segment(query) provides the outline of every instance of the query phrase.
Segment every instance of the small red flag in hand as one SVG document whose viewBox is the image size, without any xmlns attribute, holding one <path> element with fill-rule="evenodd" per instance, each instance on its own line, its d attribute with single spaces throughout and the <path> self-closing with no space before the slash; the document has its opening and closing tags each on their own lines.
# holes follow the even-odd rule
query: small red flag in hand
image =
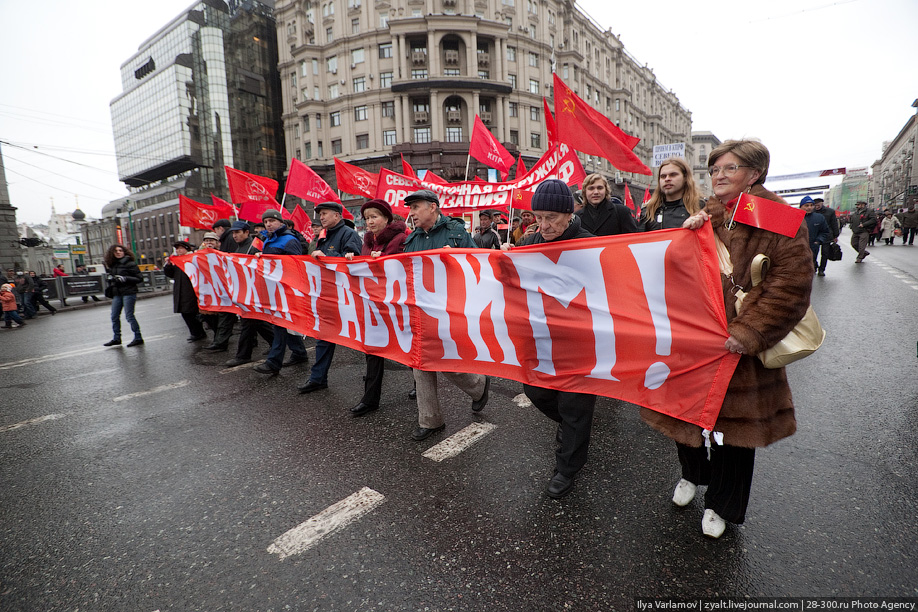
<svg viewBox="0 0 918 612">
<path fill-rule="evenodd" d="M 738 200 L 733 217 L 734 221 L 769 231 L 789 237 L 795 237 L 805 217 L 805 211 L 783 203 L 743 193 Z"/>
<path fill-rule="evenodd" d="M 531 203 L 534 193 L 535 192 L 521 189 L 513 189 L 511 193 L 511 201 L 510 206 L 515 210 L 532 210 Z"/>
</svg>

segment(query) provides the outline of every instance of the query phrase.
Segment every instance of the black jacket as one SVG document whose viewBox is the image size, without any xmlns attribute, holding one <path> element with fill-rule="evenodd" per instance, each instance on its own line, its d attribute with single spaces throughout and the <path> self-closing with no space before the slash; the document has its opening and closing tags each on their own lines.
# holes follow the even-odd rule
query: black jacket
<svg viewBox="0 0 918 612">
<path fill-rule="evenodd" d="M 830 207 L 824 206 L 821 208 L 814 211 L 823 215 L 829 227 L 831 234 L 831 239 L 837 239 L 840 233 L 840 229 L 837 218 L 836 211 Z"/>
<path fill-rule="evenodd" d="M 362 241 L 358 233 L 346 225 L 342 219 L 335 227 L 326 230 L 325 237 L 318 240 L 316 248 L 327 256 L 336 257 L 343 257 L 348 253 L 352 253 L 355 255 L 360 255 L 362 248 Z"/>
<path fill-rule="evenodd" d="M 866 206 L 864 209 L 852 211 L 850 218 L 850 226 L 853 233 L 858 234 L 866 232 L 870 233 L 873 228 L 877 226 L 877 221 L 875 212 Z"/>
<path fill-rule="evenodd" d="M 642 209 L 641 216 L 641 223 L 643 231 L 654 231 L 664 229 L 676 229 L 681 228 L 684 222 L 690 215 L 685 206 L 682 197 L 681 199 L 671 202 L 664 202 L 662 206 L 657 209 L 655 216 L 651 219 L 646 218 L 646 209 Z"/>
<path fill-rule="evenodd" d="M 197 297 L 190 279 L 183 270 L 169 261 L 163 267 L 163 273 L 174 280 L 173 293 L 173 311 L 176 313 L 182 313 L 195 314 L 199 312 Z"/>
<path fill-rule="evenodd" d="M 138 285 L 142 284 L 143 278 L 138 266 L 134 260 L 124 256 L 116 261 L 113 267 L 107 270 L 112 277 L 109 281 L 113 288 L 113 296 L 119 296 L 138 294 Z M 116 280 L 118 276 L 123 277 L 123 281 Z"/>
<path fill-rule="evenodd" d="M 579 211 L 575 213 L 579 218 L 584 229 L 596 236 L 607 236 L 639 232 L 638 227 L 629 210 L 616 198 L 611 200 L 607 198 L 594 207 L 588 203 Z"/>
</svg>

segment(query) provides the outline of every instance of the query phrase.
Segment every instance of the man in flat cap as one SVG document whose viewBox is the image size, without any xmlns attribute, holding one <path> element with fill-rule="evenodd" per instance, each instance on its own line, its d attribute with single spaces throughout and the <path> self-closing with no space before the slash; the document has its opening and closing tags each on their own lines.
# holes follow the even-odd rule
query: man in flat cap
<svg viewBox="0 0 918 612">
<path fill-rule="evenodd" d="M 319 238 L 312 256 L 317 258 L 328 257 L 343 257 L 350 253 L 356 255 L 360 255 L 362 247 L 362 241 L 358 233 L 346 224 L 343 218 L 343 208 L 341 204 L 336 202 L 324 202 L 314 206 L 325 233 Z M 328 373 L 334 355 L 336 344 L 323 340 L 316 340 L 316 357 L 307 382 L 297 388 L 302 393 L 309 393 L 327 388 Z"/>
</svg>

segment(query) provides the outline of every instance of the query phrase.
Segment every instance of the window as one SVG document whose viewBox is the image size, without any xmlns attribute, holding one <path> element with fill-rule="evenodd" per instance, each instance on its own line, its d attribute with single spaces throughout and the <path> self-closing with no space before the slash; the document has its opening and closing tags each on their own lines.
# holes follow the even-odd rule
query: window
<svg viewBox="0 0 918 612">
<path fill-rule="evenodd" d="M 311 63 L 312 61 L 312 71 L 313 75 L 319 75 L 318 60 L 317 58 L 312 58 Z"/>
<path fill-rule="evenodd" d="M 340 111 L 336 111 L 329 114 L 330 124 L 331 127 L 337 127 L 341 125 L 340 115 Z"/>
<path fill-rule="evenodd" d="M 489 71 L 485 70 L 479 70 L 478 73 L 478 78 L 483 79 L 489 79 Z"/>
<path fill-rule="evenodd" d="M 528 53 L 529 59 L 529 66 L 534 67 L 538 67 L 539 65 L 539 57 L 537 53 L 530 52 Z"/>
<path fill-rule="evenodd" d="M 508 80 L 510 85 L 512 89 L 516 89 L 517 87 L 517 76 L 514 74 L 509 74 L 508 76 Z"/>
<path fill-rule="evenodd" d="M 297 81 L 295 72 L 291 72 L 290 75 L 290 82 L 291 88 L 296 89 Z"/>
<path fill-rule="evenodd" d="M 541 148 L 541 143 L 540 145 L 541 137 L 540 133 L 530 133 L 531 141 L 530 143 L 532 148 L 539 149 Z"/>
<path fill-rule="evenodd" d="M 395 106 L 394 101 L 386 101 L 381 103 L 381 116 L 384 118 L 395 118 Z"/>
<path fill-rule="evenodd" d="M 335 99 L 339 96 L 338 85 L 339 84 L 335 83 L 328 86 L 328 99 Z"/>
<path fill-rule="evenodd" d="M 320 96 L 319 95 L 319 86 L 315 85 L 313 89 L 313 99 L 318 100 Z"/>
<path fill-rule="evenodd" d="M 528 13 L 535 15 L 539 14 L 538 13 L 538 0 L 528 0 L 527 7 Z"/>
<path fill-rule="evenodd" d="M 301 159 L 301 149 L 297 148 L 295 151 L 295 158 L 297 159 Z"/>
<path fill-rule="evenodd" d="M 413 128 L 414 136 L 414 142 L 418 144 L 425 144 L 431 142 L 431 129 L 428 127 L 421 128 Z"/>
<path fill-rule="evenodd" d="M 326 28 L 326 42 L 329 43 L 333 42 L 334 38 L 333 37 L 333 26 L 332 28 L 331 26 Z"/>
<path fill-rule="evenodd" d="M 307 76 L 307 64 L 305 60 L 301 61 L 300 62 L 300 76 L 304 77 Z"/>
<path fill-rule="evenodd" d="M 386 146 L 393 146 L 397 144 L 396 134 L 396 130 L 384 130 L 383 133 L 383 144 Z"/>
<path fill-rule="evenodd" d="M 549 24 L 551 25 L 555 25 L 556 23 L 555 12 L 551 10 L 548 10 L 548 16 Z"/>
<path fill-rule="evenodd" d="M 342 144 L 340 139 L 332 140 L 332 155 L 340 155 L 342 152 Z"/>
<path fill-rule="evenodd" d="M 505 6 L 509 6 L 511 7 L 515 6 L 515 0 L 502 0 L 502 4 Z"/>
<path fill-rule="evenodd" d="M 427 69 L 411 69 L 411 79 L 424 79 L 428 78 L 428 73 Z"/>
<path fill-rule="evenodd" d="M 299 123 L 298 123 L 294 125 L 294 139 L 297 139 L 296 140 L 300 139 L 300 127 Z"/>
<path fill-rule="evenodd" d="M 517 102 L 509 102 L 509 117 L 519 117 L 519 106 Z"/>
<path fill-rule="evenodd" d="M 512 21 L 512 17 L 510 16 L 505 16 L 504 19 L 505 23 L 508 27 L 511 31 L 513 27 Z"/>
<path fill-rule="evenodd" d="M 562 67 L 562 75 L 564 79 L 570 78 L 569 77 L 569 66 L 566 62 Z"/>
<path fill-rule="evenodd" d="M 317 129 L 321 129 L 322 127 L 322 115 L 318 113 L 315 116 L 316 121 L 315 121 Z"/>
<path fill-rule="evenodd" d="M 620 111 L 620 99 L 616 99 L 615 102 L 615 110 L 616 112 Z"/>
<path fill-rule="evenodd" d="M 519 132 L 516 130 L 510 130 L 510 140 L 511 144 L 515 144 L 513 145 L 519 146 Z"/>
<path fill-rule="evenodd" d="M 447 68 L 443 70 L 444 76 L 461 76 L 460 71 L 458 68 Z"/>
<path fill-rule="evenodd" d="M 387 13 L 385 14 L 380 14 L 379 17 L 379 27 L 383 29 L 387 29 L 388 27 L 388 15 Z"/>
<path fill-rule="evenodd" d="M 323 146 L 323 142 L 318 140 L 317 145 L 317 157 L 319 158 L 323 158 L 324 156 Z"/>
<path fill-rule="evenodd" d="M 510 46 L 506 47 L 507 61 L 516 61 L 516 47 Z"/>
<path fill-rule="evenodd" d="M 369 149 L 369 139 L 368 134 L 361 134 L 356 136 L 356 147 L 358 150 L 365 149 Z"/>
<path fill-rule="evenodd" d="M 412 10 L 412 17 L 422 17 L 423 15 L 423 10 L 419 8 L 415 8 L 413 9 Z"/>
<path fill-rule="evenodd" d="M 360 33 L 360 22 L 359 18 L 354 18 L 352 19 L 351 20 L 351 33 L 355 35 Z"/>
<path fill-rule="evenodd" d="M 310 131 L 310 117 L 307 115 L 303 117 L 303 129 L 304 133 L 309 133 Z"/>
<path fill-rule="evenodd" d="M 327 59 L 327 71 L 329 72 L 336 73 L 337 69 L 337 56 L 332 56 Z"/>
<path fill-rule="evenodd" d="M 353 93 L 360 93 L 366 91 L 365 77 L 361 77 L 353 78 Z"/>
<path fill-rule="evenodd" d="M 365 52 L 364 48 L 358 48 L 352 50 L 351 55 L 352 55 L 351 62 L 354 64 L 363 63 L 365 60 Z"/>
<path fill-rule="evenodd" d="M 530 120 L 534 122 L 540 121 L 540 113 L 541 109 L 536 106 L 530 106 Z"/>
<path fill-rule="evenodd" d="M 462 127 L 446 127 L 446 138 L 447 142 L 453 143 L 457 143 L 462 142 Z"/>
<path fill-rule="evenodd" d="M 359 9 L 361 6 L 361 0 L 349 0 L 348 4 L 348 8 L 351 9 Z"/>
<path fill-rule="evenodd" d="M 363 121 L 367 120 L 367 108 L 366 104 L 361 106 L 354 107 L 354 117 L 355 121 Z"/>
<path fill-rule="evenodd" d="M 529 92 L 533 94 L 539 94 L 539 81 L 536 79 L 529 79 Z"/>
<path fill-rule="evenodd" d="M 393 57 L 393 50 L 392 43 L 383 43 L 378 46 L 378 55 L 379 59 L 385 59 Z"/>
<path fill-rule="evenodd" d="M 386 88 L 391 87 L 393 78 L 393 72 L 380 72 L 380 87 Z"/>
<path fill-rule="evenodd" d="M 531 38 L 534 39 L 536 38 L 536 26 L 530 23 L 529 28 L 529 33 Z"/>
</svg>

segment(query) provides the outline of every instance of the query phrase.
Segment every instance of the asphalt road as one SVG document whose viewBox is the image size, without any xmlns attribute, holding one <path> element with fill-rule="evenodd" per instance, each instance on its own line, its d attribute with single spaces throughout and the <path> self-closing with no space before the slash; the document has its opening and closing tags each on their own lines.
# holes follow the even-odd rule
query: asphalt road
<svg viewBox="0 0 918 612">
<path fill-rule="evenodd" d="M 406 397 L 411 373 L 397 364 L 387 371 L 381 410 L 354 420 L 347 411 L 361 397 L 363 355 L 339 347 L 327 390 L 301 397 L 294 388 L 308 376 L 308 366 L 295 366 L 270 379 L 244 368 L 227 372 L 221 364 L 232 354 L 204 352 L 185 342 L 186 330 L 165 296 L 138 301 L 137 316 L 147 341 L 143 347 L 103 348 L 111 330 L 105 305 L 40 317 L 24 329 L 0 332 L 0 610 L 379 610 L 634 610 L 636 597 L 918 596 L 917 442 L 918 438 L 918 247 L 878 246 L 857 266 L 844 233 L 845 258 L 815 282 L 812 301 L 829 335 L 819 353 L 790 367 L 799 433 L 758 453 L 748 520 L 715 542 L 701 536 L 701 499 L 681 510 L 669 501 L 680 472 L 673 443 L 642 424 L 636 407 L 606 398 L 599 401 L 589 462 L 569 498 L 556 502 L 543 494 L 553 467 L 554 425 L 521 400 L 521 384 L 495 379 L 489 406 L 475 416 L 465 396 L 445 383 L 446 432 L 419 444 L 408 438 L 416 423 L 416 405 Z M 497 426 L 452 458 L 434 461 L 421 454 L 474 422 Z M 336 522 L 321 512 L 363 491 L 357 517 Z M 318 538 L 305 550 L 278 545 L 280 536 L 302 524 Z"/>
</svg>

